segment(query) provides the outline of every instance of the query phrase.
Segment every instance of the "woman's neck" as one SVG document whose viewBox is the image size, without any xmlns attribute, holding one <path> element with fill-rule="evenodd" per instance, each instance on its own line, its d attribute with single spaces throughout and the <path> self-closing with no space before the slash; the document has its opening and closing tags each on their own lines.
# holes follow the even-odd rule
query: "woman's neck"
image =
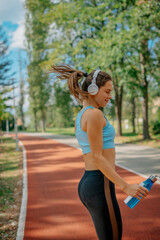
<svg viewBox="0 0 160 240">
<path fill-rule="evenodd" d="M 96 108 L 99 108 L 99 106 L 97 102 L 90 99 L 85 100 L 83 102 L 83 106 L 84 108 L 88 106 L 92 106 Z"/>
</svg>

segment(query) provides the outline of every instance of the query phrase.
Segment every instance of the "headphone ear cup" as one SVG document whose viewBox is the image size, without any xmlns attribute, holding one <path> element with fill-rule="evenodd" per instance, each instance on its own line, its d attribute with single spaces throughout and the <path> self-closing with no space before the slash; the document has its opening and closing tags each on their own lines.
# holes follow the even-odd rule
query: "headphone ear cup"
<svg viewBox="0 0 160 240">
<path fill-rule="evenodd" d="M 87 89 L 87 90 L 90 94 L 91 95 L 96 95 L 97 94 L 99 89 L 97 85 L 93 84 L 90 84 Z"/>
</svg>

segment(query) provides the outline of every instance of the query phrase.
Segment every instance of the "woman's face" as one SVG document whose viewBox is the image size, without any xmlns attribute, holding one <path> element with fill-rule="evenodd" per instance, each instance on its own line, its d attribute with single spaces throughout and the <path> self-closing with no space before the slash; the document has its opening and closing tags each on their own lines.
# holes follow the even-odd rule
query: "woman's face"
<svg viewBox="0 0 160 240">
<path fill-rule="evenodd" d="M 101 107 L 105 107 L 110 99 L 112 98 L 111 94 L 112 88 L 112 81 L 107 81 L 104 86 L 101 87 L 98 92 L 94 97 L 95 100 L 97 104 Z"/>
</svg>

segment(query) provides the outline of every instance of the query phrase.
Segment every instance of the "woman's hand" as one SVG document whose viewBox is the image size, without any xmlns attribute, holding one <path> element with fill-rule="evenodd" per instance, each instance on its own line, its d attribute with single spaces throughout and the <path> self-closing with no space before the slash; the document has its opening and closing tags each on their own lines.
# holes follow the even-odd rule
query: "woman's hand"
<svg viewBox="0 0 160 240">
<path fill-rule="evenodd" d="M 148 189 L 137 184 L 128 184 L 123 190 L 127 195 L 135 197 L 140 200 L 144 198 L 148 195 L 149 192 Z"/>
</svg>

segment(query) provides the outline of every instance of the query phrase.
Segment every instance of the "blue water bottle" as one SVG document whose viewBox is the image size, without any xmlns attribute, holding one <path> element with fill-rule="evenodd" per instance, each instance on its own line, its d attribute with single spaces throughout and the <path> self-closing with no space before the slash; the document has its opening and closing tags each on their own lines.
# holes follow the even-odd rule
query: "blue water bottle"
<svg viewBox="0 0 160 240">
<path fill-rule="evenodd" d="M 155 175 L 151 175 L 150 177 L 141 183 L 139 185 L 144 187 L 148 189 L 149 192 L 154 182 L 155 183 L 157 180 L 156 176 L 157 177 L 158 177 L 157 175 L 153 176 Z M 132 210 L 140 200 L 135 197 L 129 196 L 123 201 L 126 203 L 127 207 L 128 205 Z M 140 198 L 142 199 L 141 196 Z"/>
</svg>

